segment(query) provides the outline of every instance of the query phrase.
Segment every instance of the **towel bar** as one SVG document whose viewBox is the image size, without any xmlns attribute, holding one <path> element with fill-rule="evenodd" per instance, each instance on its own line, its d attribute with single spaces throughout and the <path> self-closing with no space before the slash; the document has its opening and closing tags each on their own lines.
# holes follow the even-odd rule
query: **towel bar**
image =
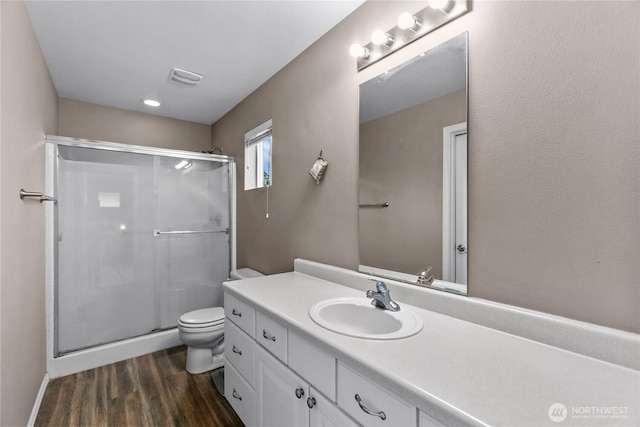
<svg viewBox="0 0 640 427">
<path fill-rule="evenodd" d="M 25 198 L 34 199 L 38 199 L 41 203 L 47 201 L 51 201 L 55 203 L 57 202 L 57 199 L 51 196 L 45 195 L 43 193 L 37 192 L 27 191 L 23 189 L 20 189 L 20 199 L 22 200 Z"/>
</svg>

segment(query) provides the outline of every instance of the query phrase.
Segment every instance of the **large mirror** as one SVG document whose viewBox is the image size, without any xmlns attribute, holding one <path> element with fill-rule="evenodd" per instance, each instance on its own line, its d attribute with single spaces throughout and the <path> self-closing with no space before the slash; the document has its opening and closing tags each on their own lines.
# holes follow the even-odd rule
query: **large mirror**
<svg viewBox="0 0 640 427">
<path fill-rule="evenodd" d="M 456 37 L 360 85 L 359 142 L 359 235 L 360 271 L 371 274 L 429 286 L 460 294 L 467 294 L 467 32 Z"/>
</svg>

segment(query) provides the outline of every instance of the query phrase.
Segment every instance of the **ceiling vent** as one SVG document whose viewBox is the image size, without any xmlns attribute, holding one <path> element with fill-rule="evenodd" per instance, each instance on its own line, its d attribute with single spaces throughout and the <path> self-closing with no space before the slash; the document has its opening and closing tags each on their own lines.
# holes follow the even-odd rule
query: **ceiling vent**
<svg viewBox="0 0 640 427">
<path fill-rule="evenodd" d="M 196 86 L 202 81 L 203 77 L 202 75 L 189 71 L 177 68 L 173 68 L 170 74 L 170 80 L 189 86 Z"/>
</svg>

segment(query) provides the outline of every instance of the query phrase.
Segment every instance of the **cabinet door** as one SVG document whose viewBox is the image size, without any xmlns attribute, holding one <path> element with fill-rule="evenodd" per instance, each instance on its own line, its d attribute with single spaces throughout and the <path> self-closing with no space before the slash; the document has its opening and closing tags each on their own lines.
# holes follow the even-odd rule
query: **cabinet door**
<svg viewBox="0 0 640 427">
<path fill-rule="evenodd" d="M 309 416 L 309 427 L 357 427 L 361 426 L 345 414 L 335 405 L 311 387 L 308 405 L 310 407 Z"/>
<path fill-rule="evenodd" d="M 255 371 L 256 399 L 256 425 L 267 427 L 306 427 L 309 422 L 309 414 L 306 400 L 309 394 L 309 385 L 261 347 L 256 345 L 256 367 Z"/>
</svg>

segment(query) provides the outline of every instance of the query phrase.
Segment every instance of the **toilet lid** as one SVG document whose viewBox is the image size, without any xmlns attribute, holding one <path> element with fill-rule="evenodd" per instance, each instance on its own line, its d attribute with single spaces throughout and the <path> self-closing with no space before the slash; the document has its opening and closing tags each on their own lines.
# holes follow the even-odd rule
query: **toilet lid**
<svg viewBox="0 0 640 427">
<path fill-rule="evenodd" d="M 192 311 L 184 314 L 179 318 L 179 324 L 196 327 L 210 326 L 224 322 L 224 309 L 221 307 L 212 307 L 214 308 L 209 308 Z"/>
</svg>

